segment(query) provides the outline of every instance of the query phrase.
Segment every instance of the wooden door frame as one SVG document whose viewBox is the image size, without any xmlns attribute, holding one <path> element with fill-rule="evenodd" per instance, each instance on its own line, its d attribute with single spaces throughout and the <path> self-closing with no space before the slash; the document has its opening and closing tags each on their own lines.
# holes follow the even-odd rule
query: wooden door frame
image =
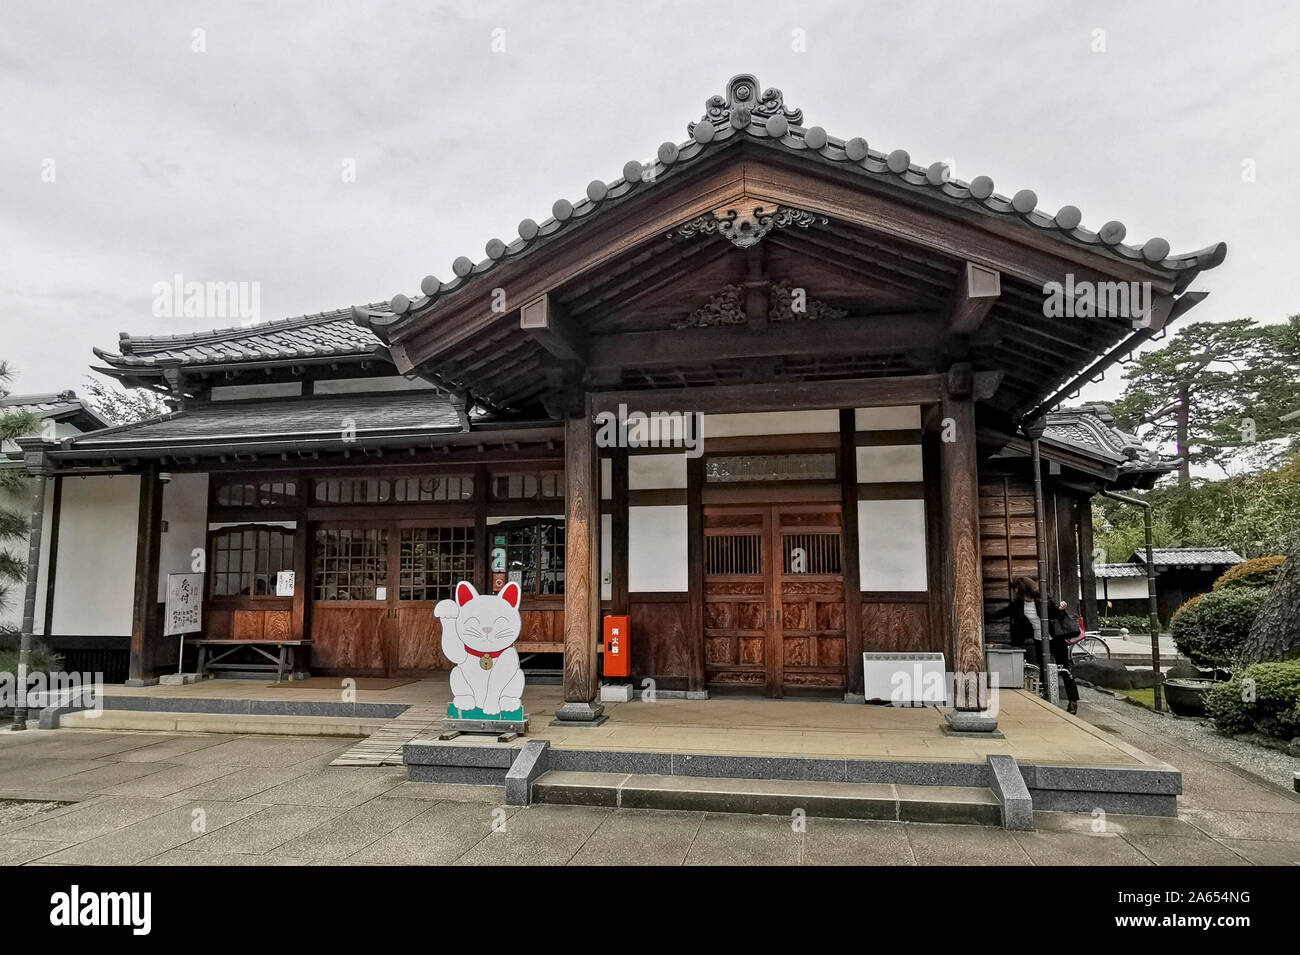
<svg viewBox="0 0 1300 955">
<path fill-rule="evenodd" d="M 844 665 L 844 686 L 836 691 L 841 695 L 848 690 L 849 659 L 847 655 L 848 627 L 847 615 L 848 609 L 845 568 L 845 525 L 844 510 L 840 502 L 813 501 L 801 503 L 778 502 L 771 504 L 771 538 L 773 549 L 771 599 L 776 603 L 775 646 L 777 654 L 775 676 L 771 695 L 777 698 L 830 695 L 820 693 L 821 687 L 808 687 L 805 694 L 792 686 L 793 693 L 788 693 L 785 678 L 785 626 L 782 614 L 784 607 L 784 584 L 788 581 L 784 569 L 784 544 L 780 514 L 804 512 L 825 513 L 834 510 L 839 512 L 839 521 L 817 526 L 811 533 L 837 531 L 840 539 L 840 573 L 836 575 L 817 574 L 807 575 L 804 579 L 837 581 L 841 584 L 840 603 L 844 606 L 846 647 Z M 814 618 L 810 631 L 817 630 Z"/>
</svg>

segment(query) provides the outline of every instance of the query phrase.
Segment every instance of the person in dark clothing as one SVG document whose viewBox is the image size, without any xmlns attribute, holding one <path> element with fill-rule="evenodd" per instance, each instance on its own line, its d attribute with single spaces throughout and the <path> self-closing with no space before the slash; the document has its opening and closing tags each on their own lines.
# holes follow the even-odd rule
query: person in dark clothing
<svg viewBox="0 0 1300 955">
<path fill-rule="evenodd" d="M 1041 646 L 1040 619 L 1036 603 L 1041 593 L 1035 580 L 1025 577 L 1019 577 L 1012 581 L 1012 599 L 1006 608 L 991 615 L 995 617 L 1009 617 L 1011 642 L 1015 646 L 1024 647 L 1034 663 L 1038 666 L 1040 673 L 1044 672 Z M 1071 673 L 1068 648 L 1063 636 L 1049 636 L 1049 647 L 1053 659 L 1065 684 L 1068 702 L 1067 711 L 1072 714 L 1077 713 L 1079 696 L 1077 686 Z M 1064 614 L 1067 604 L 1063 601 L 1051 611 L 1054 616 Z"/>
</svg>

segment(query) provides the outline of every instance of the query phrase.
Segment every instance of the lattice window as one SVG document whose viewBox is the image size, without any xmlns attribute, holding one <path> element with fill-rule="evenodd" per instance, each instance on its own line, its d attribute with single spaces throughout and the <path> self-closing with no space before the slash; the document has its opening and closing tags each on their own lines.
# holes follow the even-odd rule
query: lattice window
<svg viewBox="0 0 1300 955">
<path fill-rule="evenodd" d="M 831 481 L 837 479 L 836 456 L 833 452 L 819 453 L 727 455 L 708 456 L 705 463 L 705 478 L 708 483 L 732 483 L 798 481 Z"/>
<path fill-rule="evenodd" d="M 274 526 L 243 525 L 216 531 L 211 538 L 211 567 L 209 575 L 209 592 L 212 597 L 234 596 L 275 597 L 276 574 L 282 570 L 291 570 L 293 565 L 293 530 Z"/>
<path fill-rule="evenodd" d="M 841 560 L 841 535 L 837 533 L 797 533 L 782 535 L 783 557 L 783 572 L 788 575 L 804 574 L 838 575 L 842 573 Z"/>
<path fill-rule="evenodd" d="M 492 475 L 490 488 L 492 500 L 562 500 L 565 495 L 565 479 L 563 470 L 543 470 L 545 471 L 498 473 Z"/>
<path fill-rule="evenodd" d="M 457 583 L 462 580 L 472 580 L 475 568 L 474 541 L 474 528 L 469 526 L 400 528 L 399 577 L 399 596 L 400 600 L 433 601 L 451 597 Z"/>
<path fill-rule="evenodd" d="M 391 499 L 391 482 L 385 478 L 329 478 L 314 481 L 314 501 L 319 504 L 363 504 L 386 503 Z"/>
<path fill-rule="evenodd" d="M 551 519 L 529 520 L 492 525 L 488 531 L 494 547 L 505 546 L 508 579 L 518 579 L 523 593 L 548 595 L 563 594 L 565 589 L 565 526 L 562 520 Z"/>
<path fill-rule="evenodd" d="M 322 601 L 347 600 L 377 600 L 378 588 L 387 586 L 388 532 L 387 528 L 318 528 L 316 532 L 312 587 L 314 599 Z"/>
<path fill-rule="evenodd" d="M 705 542 L 705 574 L 711 576 L 746 576 L 759 575 L 763 573 L 762 536 L 757 534 L 706 535 Z"/>
<path fill-rule="evenodd" d="M 440 475 L 436 476 L 412 477 L 394 479 L 392 483 L 392 500 L 399 502 L 433 502 L 464 501 L 472 499 L 474 495 L 474 484 L 472 475 Z"/>
<path fill-rule="evenodd" d="M 297 483 L 292 480 L 255 481 L 237 480 L 225 480 L 214 484 L 214 500 L 217 505 L 223 507 L 266 507 L 291 506 L 297 503 Z"/>
</svg>

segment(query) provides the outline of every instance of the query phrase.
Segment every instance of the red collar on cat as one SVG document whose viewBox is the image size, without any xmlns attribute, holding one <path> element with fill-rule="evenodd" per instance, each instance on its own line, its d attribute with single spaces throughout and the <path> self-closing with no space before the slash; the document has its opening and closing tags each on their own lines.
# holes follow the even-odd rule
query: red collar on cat
<svg viewBox="0 0 1300 955">
<path fill-rule="evenodd" d="M 469 654 L 478 657 L 489 657 L 494 659 L 500 656 L 508 647 L 502 649 L 494 652 L 480 651 L 473 649 L 466 645 L 465 648 Z"/>
</svg>

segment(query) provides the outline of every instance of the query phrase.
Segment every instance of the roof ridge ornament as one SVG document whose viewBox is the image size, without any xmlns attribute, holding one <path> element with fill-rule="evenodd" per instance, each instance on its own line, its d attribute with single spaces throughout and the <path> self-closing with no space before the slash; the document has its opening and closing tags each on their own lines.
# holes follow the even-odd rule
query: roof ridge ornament
<svg viewBox="0 0 1300 955">
<path fill-rule="evenodd" d="M 738 74 L 728 81 L 725 95 L 715 95 L 706 100 L 706 111 L 699 121 L 711 123 L 716 129 L 721 130 L 731 125 L 741 128 L 747 127 L 754 116 L 760 117 L 765 121 L 779 114 L 788 125 L 802 125 L 803 113 L 801 109 L 785 106 L 781 89 L 768 88 L 759 95 L 760 86 L 754 74 Z M 687 126 L 689 136 L 694 138 L 696 121 Z"/>
</svg>

